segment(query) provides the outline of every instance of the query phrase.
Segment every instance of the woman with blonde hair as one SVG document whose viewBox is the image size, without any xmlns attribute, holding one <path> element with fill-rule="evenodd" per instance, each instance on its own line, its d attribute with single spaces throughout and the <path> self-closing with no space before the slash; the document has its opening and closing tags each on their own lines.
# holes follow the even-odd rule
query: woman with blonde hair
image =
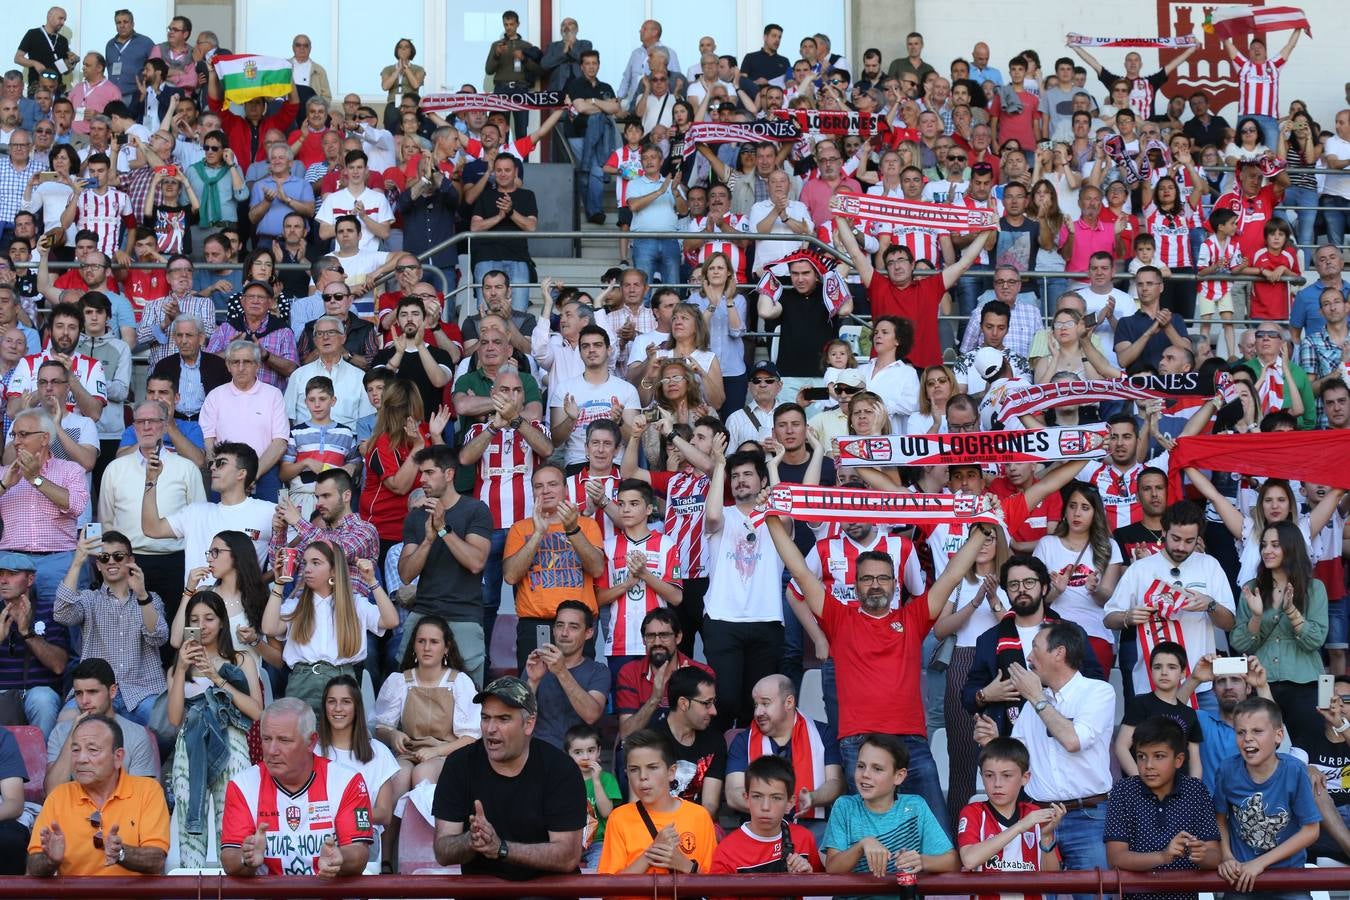
<svg viewBox="0 0 1350 900">
<path fill-rule="evenodd" d="M 701 311 L 709 333 L 709 347 L 717 358 L 721 371 L 725 398 L 718 413 L 723 420 L 745 405 L 748 382 L 745 345 L 742 337 L 746 330 L 747 302 L 739 292 L 735 266 L 728 252 L 717 250 L 708 254 L 699 267 L 701 282 L 700 290 L 690 295 L 687 301 Z"/>
<path fill-rule="evenodd" d="M 698 307 L 688 302 L 681 302 L 676 305 L 671 316 L 671 336 L 661 347 L 662 355 L 684 360 L 698 380 L 701 393 L 711 408 L 720 408 L 726 399 L 720 363 L 716 355 L 710 348 L 710 330 Z M 641 383 L 639 392 L 644 401 L 648 401 L 651 395 L 651 388 Z"/>
<path fill-rule="evenodd" d="M 926 367 L 920 376 L 920 389 L 917 412 L 909 414 L 907 422 L 906 434 L 941 433 L 946 431 L 946 403 L 956 391 L 956 378 L 953 370 L 945 364 Z"/>
<path fill-rule="evenodd" d="M 355 676 L 355 665 L 367 658 L 367 630 L 379 636 L 400 623 L 397 609 L 375 576 L 375 561 L 362 559 L 356 565 L 366 591 L 374 600 L 355 597 L 344 552 L 338 544 L 315 540 L 304 549 L 300 588 L 283 602 L 283 557 L 278 553 L 274 560 L 274 582 L 263 615 L 262 628 L 266 634 L 285 641 L 283 659 L 290 672 L 286 695 L 303 699 L 322 716 L 321 700 L 324 687 L 331 678 L 343 674 Z"/>
<path fill-rule="evenodd" d="M 851 436 L 880 436 L 894 433 L 885 400 L 874 391 L 864 390 L 854 395 L 848 402 L 848 431 Z M 853 469 L 870 487 L 883 490 L 899 490 L 903 487 L 898 467 L 872 467 L 868 466 Z"/>
</svg>

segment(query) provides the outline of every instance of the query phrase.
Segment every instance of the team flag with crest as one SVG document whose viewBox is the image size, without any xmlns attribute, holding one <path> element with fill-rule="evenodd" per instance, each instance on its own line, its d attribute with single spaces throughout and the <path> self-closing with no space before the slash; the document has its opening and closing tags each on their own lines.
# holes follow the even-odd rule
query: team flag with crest
<svg viewBox="0 0 1350 900">
<path fill-rule="evenodd" d="M 279 58 L 250 54 L 216 55 L 212 61 L 223 89 L 225 101 L 232 104 L 241 104 L 256 98 L 269 99 L 287 96 L 292 91 L 292 67 L 289 61 Z"/>
</svg>

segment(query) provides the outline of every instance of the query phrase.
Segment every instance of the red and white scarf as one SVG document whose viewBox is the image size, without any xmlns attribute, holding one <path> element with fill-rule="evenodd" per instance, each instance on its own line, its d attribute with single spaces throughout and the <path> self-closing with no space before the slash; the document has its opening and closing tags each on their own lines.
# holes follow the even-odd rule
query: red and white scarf
<svg viewBox="0 0 1350 900">
<path fill-rule="evenodd" d="M 424 112 L 438 112 L 447 110 L 458 113 L 478 110 L 499 111 L 523 111 L 561 107 L 566 105 L 566 97 L 562 91 L 522 91 L 506 93 L 443 93 L 423 95 L 419 108 Z"/>
<path fill-rule="evenodd" d="M 690 126 L 685 134 L 682 150 L 683 157 L 688 158 L 695 154 L 697 144 L 752 143 L 767 141 L 782 143 L 793 143 L 802 135 L 794 122 L 774 120 L 742 124 L 712 123 L 697 123 Z"/>
<path fill-rule="evenodd" d="M 999 516 L 984 497 L 965 494 L 931 494 L 786 484 L 779 484 L 769 490 L 767 507 L 762 512 L 758 509 L 749 517 L 756 528 L 766 515 L 782 516 L 805 522 L 822 523 L 872 522 L 881 525 L 904 524 L 1002 524 Z"/>
<path fill-rule="evenodd" d="M 941 204 L 864 194 L 848 191 L 839 191 L 830 198 L 829 207 L 832 213 L 845 216 L 868 223 L 928 228 L 955 234 L 996 230 L 998 226 L 997 210 L 946 204 Z"/>
<path fill-rule="evenodd" d="M 825 784 L 824 744 L 815 723 L 797 710 L 790 739 L 791 760 L 796 782 L 796 797 L 803 789 L 813 793 Z M 752 719 L 748 731 L 748 760 L 752 762 L 762 756 L 774 754 L 772 739 L 760 730 L 756 720 Z M 797 810 L 797 818 L 825 819 L 826 815 L 825 806 L 815 805 L 810 810 Z M 792 808 L 797 799 L 794 795 Z"/>
<path fill-rule="evenodd" d="M 878 134 L 883 135 L 890 130 L 888 123 L 879 115 L 854 111 L 837 111 L 802 109 L 780 109 L 774 111 L 774 116 L 779 119 L 795 123 L 801 132 L 816 135 L 830 135 L 839 136 L 856 135 L 866 139 Z"/>
<path fill-rule="evenodd" d="M 755 290 L 778 303 L 783 290 L 780 278 L 787 275 L 791 263 L 801 261 L 809 263 L 821 278 L 823 303 L 830 318 L 834 318 L 844 303 L 851 298 L 847 282 L 842 274 L 835 267 L 837 261 L 811 249 L 803 249 L 790 254 L 766 269 Z"/>
<path fill-rule="evenodd" d="M 849 436 L 838 438 L 839 454 L 838 465 L 845 467 L 876 466 L 946 465 L 1027 462 L 1037 463 L 1069 459 L 1098 459 L 1106 456 L 1105 439 L 1108 427 L 1105 423 L 1087 426 L 1063 426 L 1048 428 L 967 433 L 874 436 Z"/>
<path fill-rule="evenodd" d="M 1264 367 L 1257 383 L 1257 400 L 1262 414 L 1280 410 L 1284 408 L 1285 398 L 1285 379 L 1282 365 L 1271 365 Z"/>
<path fill-rule="evenodd" d="M 1038 384 L 1009 390 L 1003 396 L 996 410 L 998 418 L 1003 421 L 1008 421 L 1014 417 L 1038 414 L 1047 410 L 1073 405 L 1096 403 L 1118 400 L 1146 400 L 1154 398 L 1158 395 L 1145 389 L 1133 387 L 1125 381 L 1113 380 L 1084 380 Z"/>
<path fill-rule="evenodd" d="M 1067 37 L 1067 46 L 1090 47 L 1153 48 L 1174 49 L 1183 49 L 1199 45 L 1199 40 L 1192 35 L 1149 37 L 1094 37 L 1071 33 Z"/>
<path fill-rule="evenodd" d="M 1182 589 L 1155 579 L 1146 591 L 1142 600 L 1142 605 L 1154 610 L 1154 616 L 1136 626 L 1140 649 L 1140 658 L 1145 662 L 1144 669 L 1148 673 L 1150 688 L 1154 687 L 1151 666 L 1147 664 L 1155 647 L 1165 641 L 1172 641 L 1185 647 L 1184 631 L 1176 617 L 1185 607 L 1188 597 Z M 1189 700 L 1192 708 L 1199 708 L 1194 692 Z M 1183 679 L 1190 674 L 1190 665 L 1186 662 L 1182 675 Z"/>
</svg>

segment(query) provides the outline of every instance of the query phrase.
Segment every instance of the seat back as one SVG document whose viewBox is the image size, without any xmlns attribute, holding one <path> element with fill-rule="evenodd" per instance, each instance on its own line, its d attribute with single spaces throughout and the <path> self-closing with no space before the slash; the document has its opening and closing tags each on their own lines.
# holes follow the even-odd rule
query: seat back
<svg viewBox="0 0 1350 900">
<path fill-rule="evenodd" d="M 413 874 L 419 869 L 438 867 L 434 851 L 435 833 L 434 824 L 427 821 L 413 802 L 407 802 L 398 838 L 397 853 L 397 873 L 402 874 Z"/>
<path fill-rule="evenodd" d="M 41 804 L 45 797 L 45 771 L 47 763 L 46 742 L 40 729 L 35 726 L 5 726 L 15 738 L 19 746 L 29 779 L 25 785 L 25 800 Z"/>
</svg>

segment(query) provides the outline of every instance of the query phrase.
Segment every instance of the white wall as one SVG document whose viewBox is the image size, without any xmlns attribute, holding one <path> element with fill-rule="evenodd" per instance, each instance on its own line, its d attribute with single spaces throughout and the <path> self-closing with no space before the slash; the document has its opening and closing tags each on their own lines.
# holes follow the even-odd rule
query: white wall
<svg viewBox="0 0 1350 900">
<path fill-rule="evenodd" d="M 1067 32 L 1099 36 L 1151 37 L 1170 32 L 1160 30 L 1159 21 L 1175 21 L 1180 7 L 1191 11 L 1195 35 L 1206 38 L 1205 51 L 1220 51 L 1217 40 L 1201 32 L 1205 7 L 1231 6 L 1224 0 L 1208 0 L 1204 3 L 1179 0 L 1063 0 L 1011 4 L 1003 0 L 916 0 L 917 30 L 925 35 L 925 59 L 945 76 L 951 60 L 959 56 L 968 59 L 975 40 L 983 40 L 991 46 L 991 63 L 1006 73 L 1006 61 L 1026 48 L 1036 49 L 1045 68 L 1052 69 L 1054 60 L 1062 55 L 1074 56 L 1063 43 Z M 1319 123 L 1329 130 L 1336 111 L 1346 106 L 1345 83 L 1350 76 L 1342 29 L 1349 6 L 1344 0 L 1304 0 L 1299 5 L 1308 16 L 1315 38 L 1302 37 L 1283 73 L 1280 95 L 1282 109 L 1293 99 L 1303 99 Z M 1100 49 L 1092 52 L 1105 66 L 1119 73 L 1126 50 Z M 1158 50 L 1142 50 L 1145 73 L 1157 70 Z M 1268 37 L 1272 54 L 1283 46 L 1289 32 L 1279 32 Z M 1090 73 L 1088 87 L 1100 102 L 1106 92 Z M 1231 78 L 1231 67 L 1225 56 L 1217 70 L 1222 78 Z M 1232 125 L 1236 106 L 1220 110 Z"/>
</svg>

